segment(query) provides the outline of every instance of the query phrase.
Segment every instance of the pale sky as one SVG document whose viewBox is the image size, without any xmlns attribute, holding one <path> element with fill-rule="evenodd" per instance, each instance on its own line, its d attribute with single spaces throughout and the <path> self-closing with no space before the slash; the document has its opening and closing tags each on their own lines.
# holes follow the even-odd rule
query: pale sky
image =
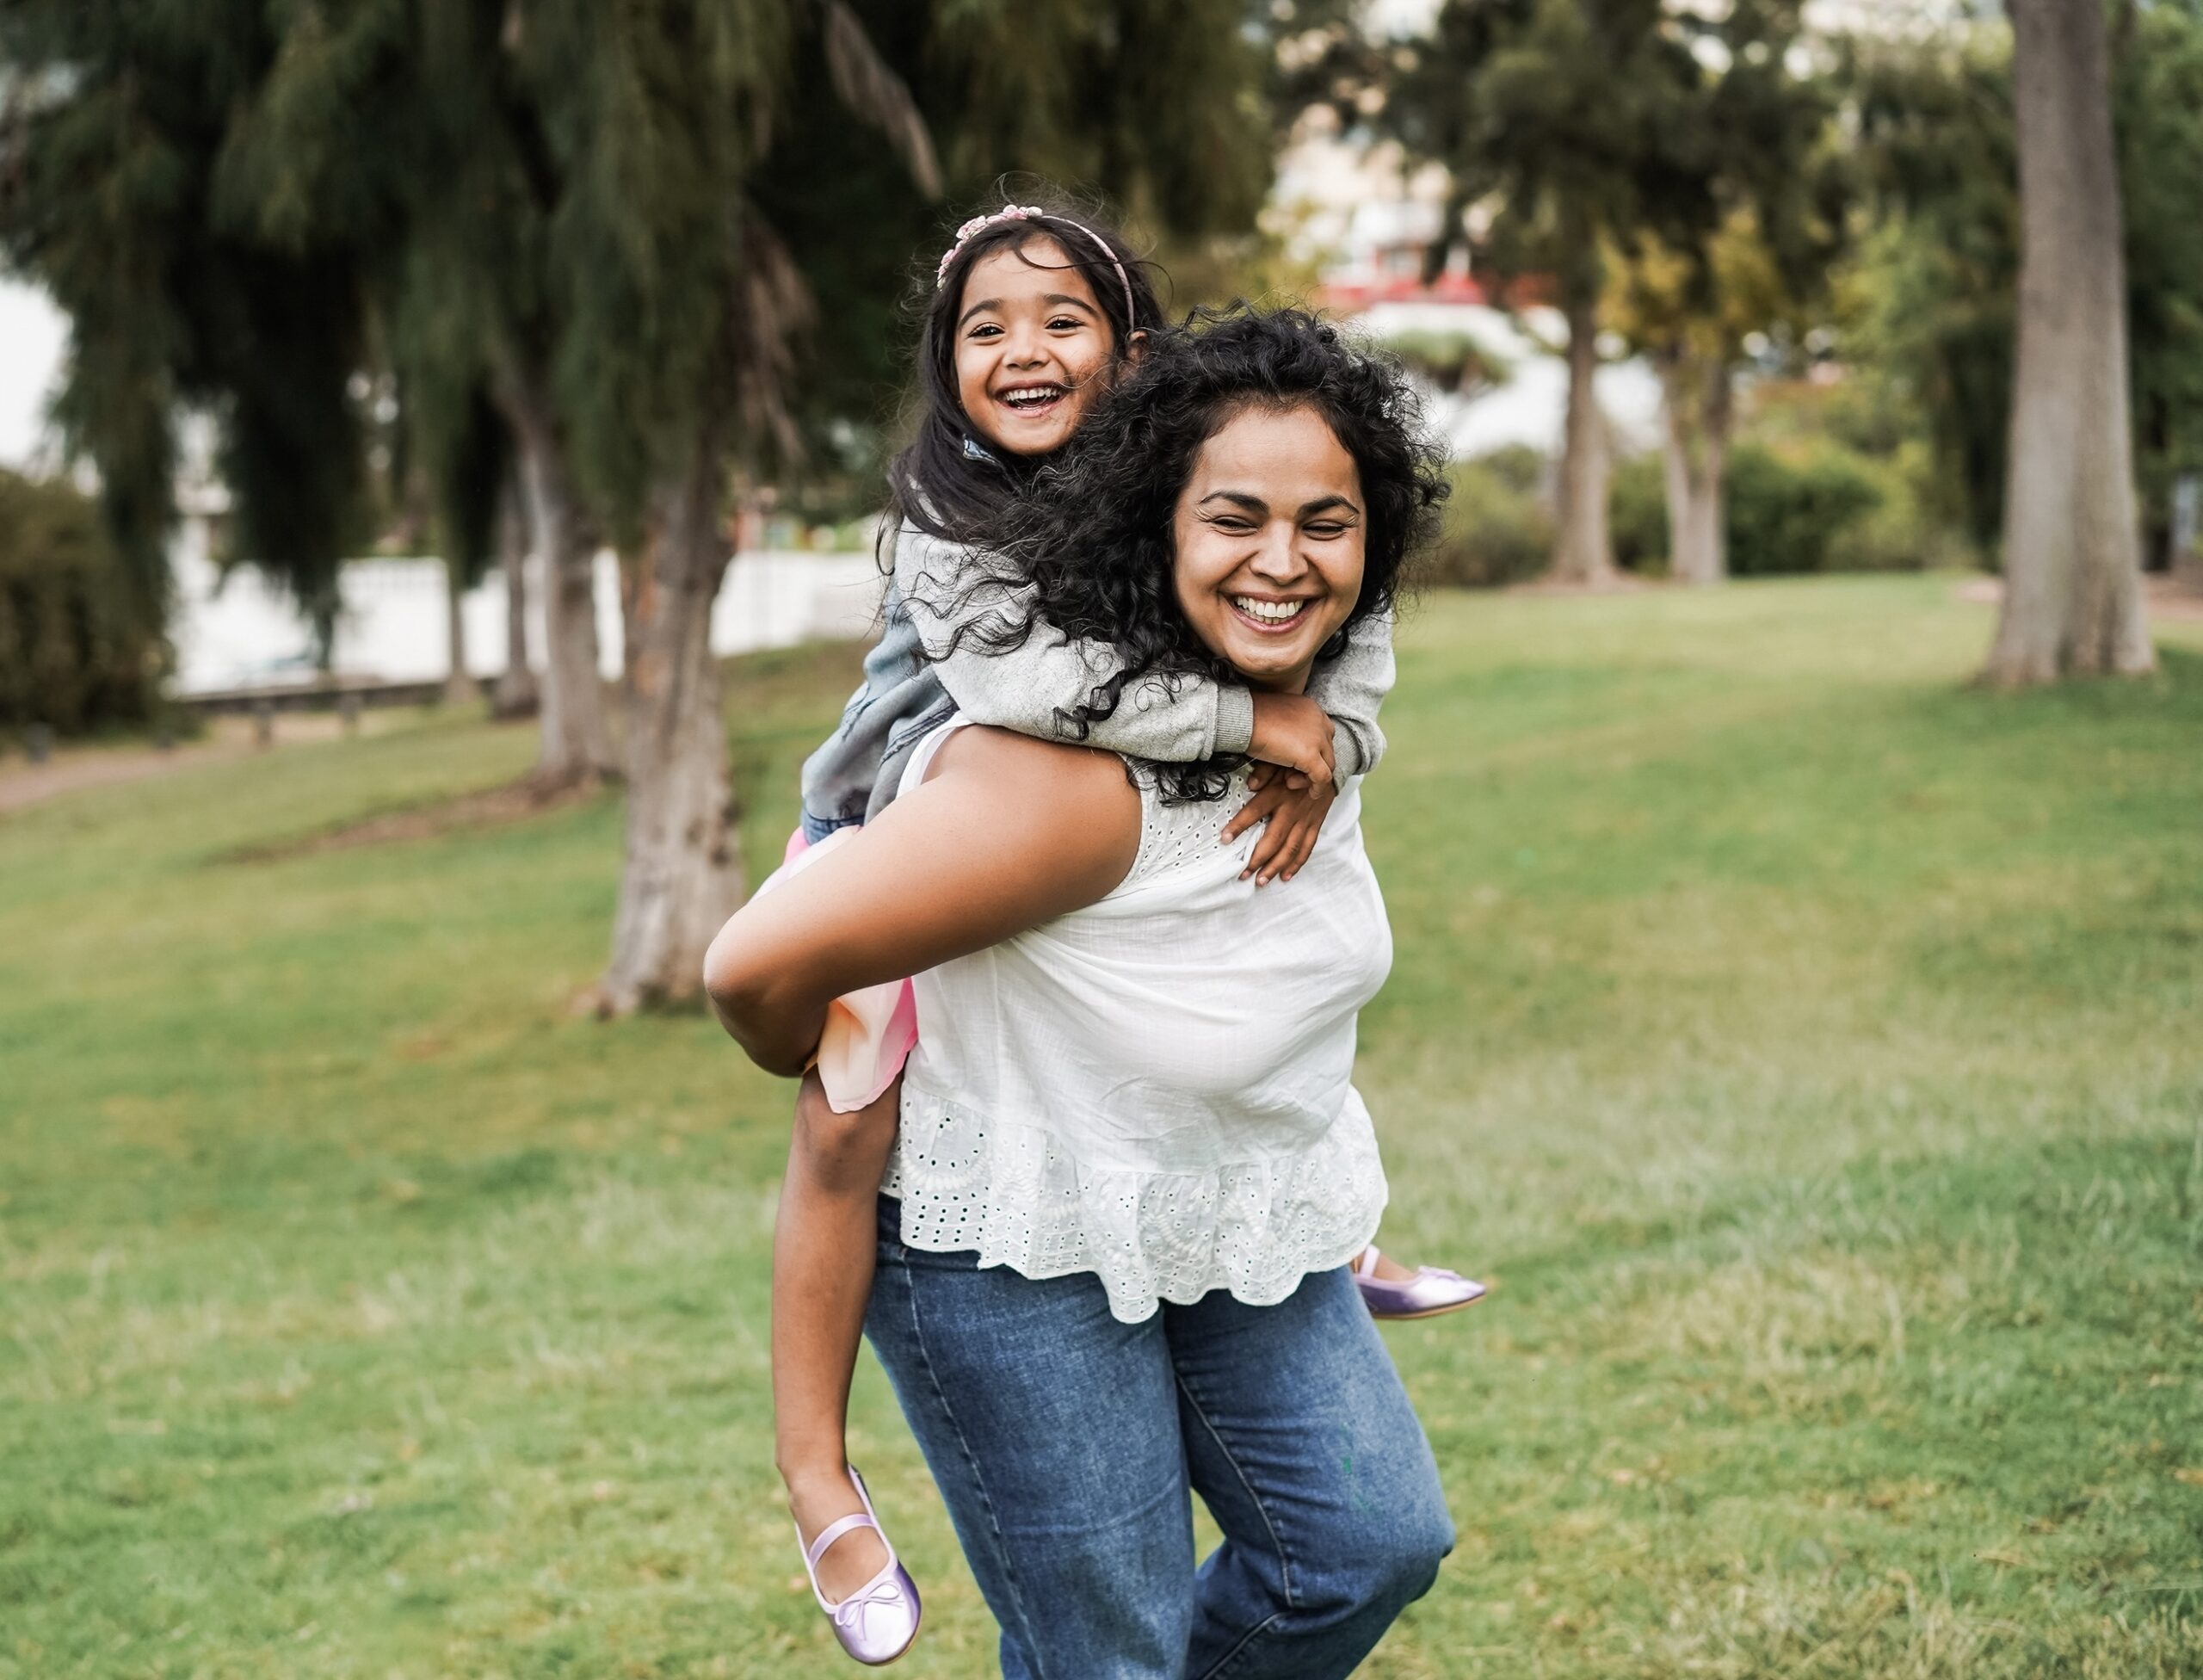
<svg viewBox="0 0 2203 1680">
<path fill-rule="evenodd" d="M 45 411 L 57 377 L 66 324 L 42 291 L 12 280 L 0 278 L 0 466 L 22 469 L 46 436 Z"/>
</svg>

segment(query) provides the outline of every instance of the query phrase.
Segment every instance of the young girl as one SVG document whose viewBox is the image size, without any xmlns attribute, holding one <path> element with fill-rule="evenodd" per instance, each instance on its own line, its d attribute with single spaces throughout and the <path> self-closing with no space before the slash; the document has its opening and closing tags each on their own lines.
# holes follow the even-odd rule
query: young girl
<svg viewBox="0 0 2203 1680">
<path fill-rule="evenodd" d="M 1116 232 L 1089 213 L 1009 205 L 966 222 L 936 269 L 916 364 L 922 412 L 916 438 L 890 469 L 894 566 L 882 635 L 837 730 L 804 766 L 802 829 L 791 854 L 876 815 L 892 798 L 910 749 L 947 714 L 1171 763 L 1243 755 L 1257 762 L 1254 797 L 1225 830 L 1225 842 L 1264 824 L 1246 868 L 1260 885 L 1290 880 L 1312 850 L 1341 780 L 1371 769 L 1385 747 L 1375 714 L 1394 677 L 1388 620 L 1376 615 L 1355 627 L 1305 695 L 1273 694 L 1189 677 L 1141 682 L 1100 721 L 1072 726 L 1077 707 L 1124 682 L 1115 652 L 1064 633 L 1006 635 L 1019 584 L 995 575 L 973 545 L 1044 462 L 1066 443 L 1163 316 L 1141 264 Z M 775 1233 L 772 1339 L 777 1456 L 816 1595 L 849 1654 L 873 1664 L 898 1656 L 916 1635 L 919 1603 L 845 1458 L 846 1403 L 872 1277 L 876 1199 L 896 1130 L 898 1087 L 842 1094 L 838 1111 L 815 1071 L 804 1080 Z M 1470 1305 L 1484 1287 L 1435 1268 L 1398 1267 L 1369 1249 L 1355 1267 L 1370 1310 L 1380 1317 L 1425 1317 Z"/>
</svg>

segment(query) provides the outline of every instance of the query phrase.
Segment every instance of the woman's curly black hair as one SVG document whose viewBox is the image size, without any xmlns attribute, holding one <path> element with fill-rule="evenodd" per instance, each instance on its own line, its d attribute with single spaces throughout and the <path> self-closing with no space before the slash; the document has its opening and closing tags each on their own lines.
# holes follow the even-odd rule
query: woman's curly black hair
<svg viewBox="0 0 2203 1680">
<path fill-rule="evenodd" d="M 1356 463 L 1365 510 L 1365 569 L 1361 591 L 1347 621 L 1318 657 L 1336 658 L 1353 625 L 1393 607 L 1408 560 L 1433 538 L 1447 487 L 1444 450 L 1425 425 L 1412 386 L 1400 367 L 1300 310 L 1259 311 L 1240 303 L 1225 311 L 1195 311 L 1184 327 L 1151 336 L 1139 359 L 1068 446 L 1038 472 L 1027 494 L 1000 510 L 982 544 L 991 551 L 969 592 L 985 609 L 969 617 L 963 634 L 977 650 L 997 653 L 1021 646 L 1040 624 L 1069 639 L 1109 644 L 1124 659 L 1123 670 L 1058 718 L 1067 737 L 1083 739 L 1093 722 L 1113 715 L 1129 689 L 1154 680 L 1174 690 L 1189 676 L 1236 682 L 1234 672 L 1201 644 L 1180 608 L 1175 588 L 1174 512 L 1204 443 L 1247 408 L 1315 410 Z M 1166 800 L 1189 801 L 1221 798 L 1241 757 L 1152 767 Z"/>
</svg>

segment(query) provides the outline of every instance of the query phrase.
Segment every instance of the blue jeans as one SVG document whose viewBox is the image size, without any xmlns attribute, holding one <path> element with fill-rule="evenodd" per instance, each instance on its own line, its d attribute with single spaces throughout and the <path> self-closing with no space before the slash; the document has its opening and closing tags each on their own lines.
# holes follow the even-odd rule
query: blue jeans
<svg viewBox="0 0 2203 1680">
<path fill-rule="evenodd" d="M 801 812 L 799 819 L 800 828 L 807 843 L 815 845 L 822 842 L 839 829 L 856 825 L 860 818 L 829 819 L 815 816 L 806 809 Z"/>
<path fill-rule="evenodd" d="M 1350 1674 L 1406 1605 L 1427 1591 L 1454 1538 L 1431 1452 L 1379 1337 L 1345 1269 L 1308 1275 L 1286 1302 L 1251 1308 L 1219 1292 L 1130 1325 L 1111 1318 L 1100 1282 L 1089 1273 L 1038 1282 L 976 1257 L 913 1250 L 900 1242 L 899 1203 L 881 1198 L 877 1273 L 866 1327 L 941 1490 L 973 1573 L 1000 1626 L 1005 1680 L 1313 1680 Z M 1195 1569 L 1189 1493 L 1199 1492 L 1224 1534 L 1222 1544 Z"/>
</svg>

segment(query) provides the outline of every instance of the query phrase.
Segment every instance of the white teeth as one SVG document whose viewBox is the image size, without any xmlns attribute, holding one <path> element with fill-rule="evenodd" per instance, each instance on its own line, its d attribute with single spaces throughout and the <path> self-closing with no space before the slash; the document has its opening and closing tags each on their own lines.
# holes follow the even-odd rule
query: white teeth
<svg viewBox="0 0 2203 1680">
<path fill-rule="evenodd" d="M 1051 400 L 1063 394 L 1064 387 L 1056 385 L 1024 387 L 998 392 L 1000 401 L 1016 406 L 1027 406 Z"/>
<path fill-rule="evenodd" d="M 1250 597 L 1232 597 L 1234 605 L 1249 615 L 1268 622 L 1279 623 L 1288 622 L 1299 615 L 1308 604 L 1305 601 L 1281 602 L 1263 601 Z"/>
</svg>

